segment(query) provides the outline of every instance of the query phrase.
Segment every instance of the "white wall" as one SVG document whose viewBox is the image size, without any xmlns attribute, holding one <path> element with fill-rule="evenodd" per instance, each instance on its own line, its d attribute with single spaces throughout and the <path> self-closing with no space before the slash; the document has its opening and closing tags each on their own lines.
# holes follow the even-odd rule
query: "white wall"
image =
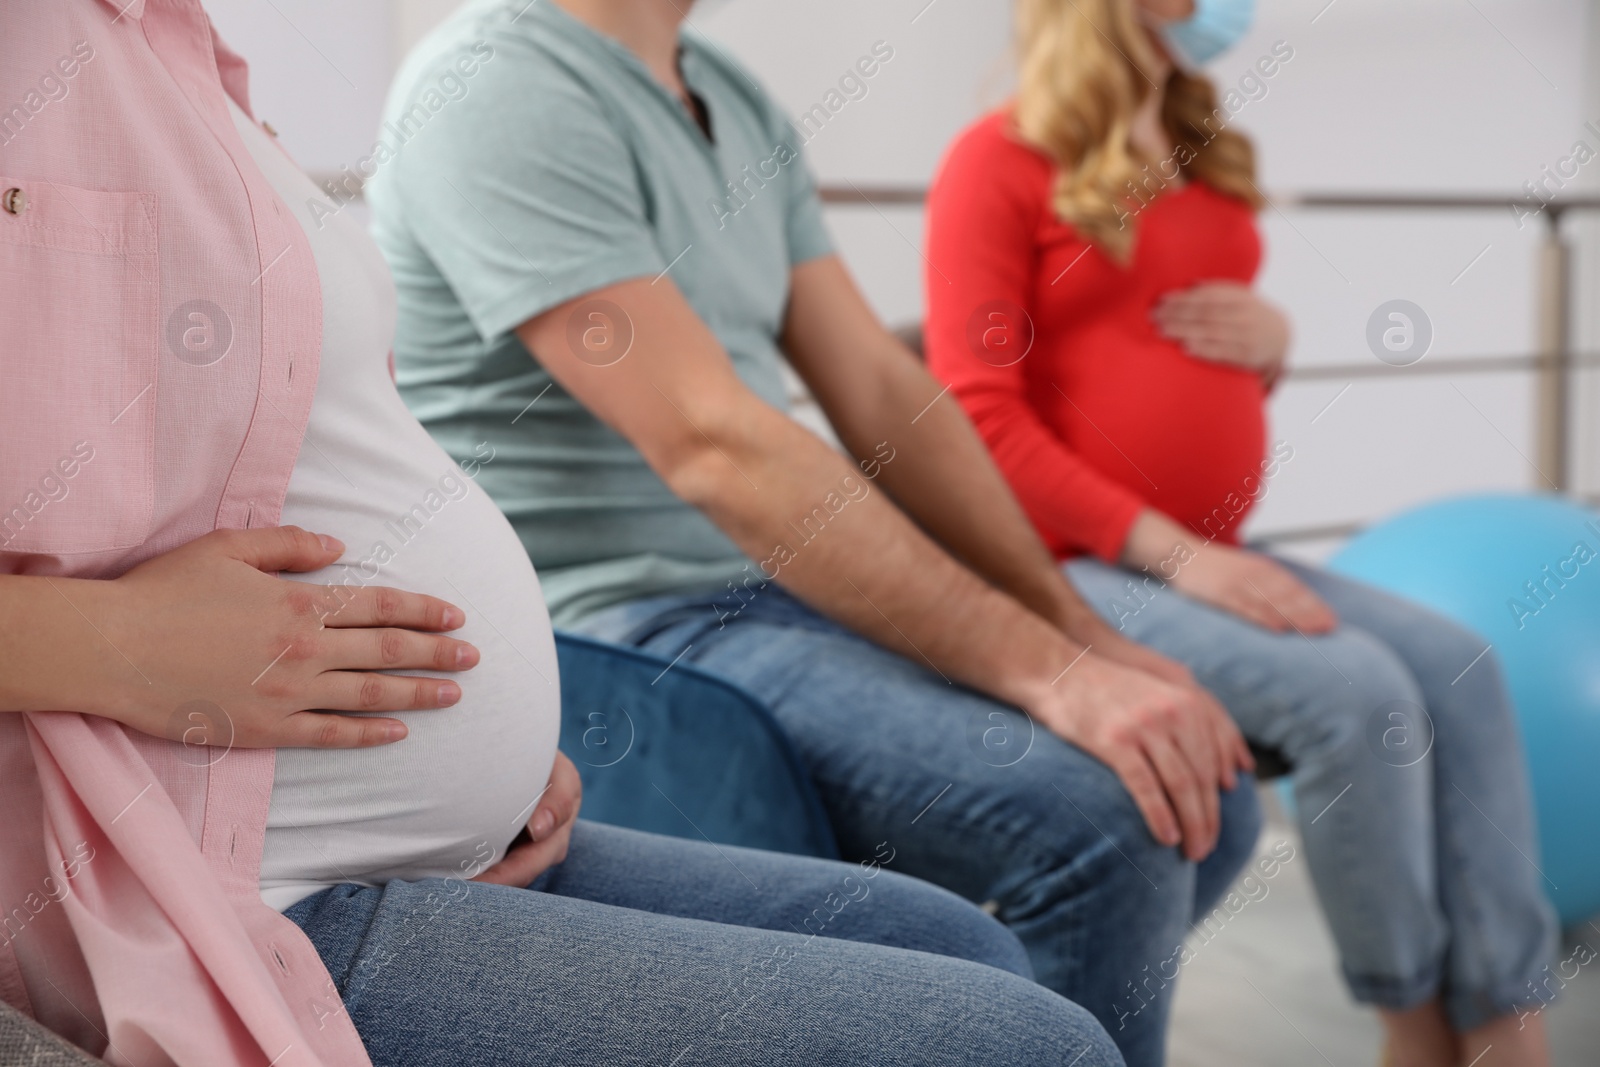
<svg viewBox="0 0 1600 1067">
<path fill-rule="evenodd" d="M 387 0 L 206 0 L 205 6 L 225 41 L 250 63 L 252 107 L 258 117 L 270 122 L 299 162 L 310 171 L 333 171 L 365 154 L 372 141 L 384 97 L 395 66 L 395 9 Z"/>
<path fill-rule="evenodd" d="M 1570 0 L 1258 0 L 1259 24 L 1247 41 L 1215 65 L 1214 76 L 1231 83 L 1278 39 L 1290 43 L 1296 55 L 1239 114 L 1236 125 L 1256 138 L 1267 190 L 1511 193 L 1569 151 L 1587 119 L 1600 119 L 1590 4 Z M 825 183 L 924 183 L 953 133 L 1004 97 L 1009 81 L 1009 4 L 998 0 L 729 0 L 694 15 L 696 21 L 751 67 L 793 112 L 809 108 L 879 39 L 892 45 L 896 56 L 810 144 L 811 163 Z M 1510 212 L 1413 215 L 1266 210 L 1261 219 L 1269 250 L 1261 287 L 1294 315 L 1299 364 L 1373 363 L 1363 335 L 1374 307 L 1397 296 L 1418 303 L 1432 319 L 1436 338 L 1429 358 L 1530 352 L 1534 343 L 1534 256 L 1540 226 L 1517 227 Z M 1442 492 L 1532 486 L 1531 390 L 1526 375 L 1494 374 L 1355 382 L 1288 383 L 1273 402 L 1274 431 L 1297 451 L 1257 514 L 1256 531 L 1375 517 Z M 221 32 L 253 61 L 256 104 L 309 169 L 334 170 L 366 150 L 396 53 L 454 6 L 454 0 L 272 0 L 208 0 Z M 921 216 L 917 210 L 846 208 L 829 213 L 838 245 L 881 314 L 893 323 L 921 316 Z M 1580 412 L 1578 467 L 1586 489 L 1600 488 L 1592 383 Z M 1597 336 L 1591 299 L 1600 223 L 1585 223 L 1579 343 Z M 1580 175 L 1581 184 L 1600 190 L 1600 161 Z"/>
</svg>

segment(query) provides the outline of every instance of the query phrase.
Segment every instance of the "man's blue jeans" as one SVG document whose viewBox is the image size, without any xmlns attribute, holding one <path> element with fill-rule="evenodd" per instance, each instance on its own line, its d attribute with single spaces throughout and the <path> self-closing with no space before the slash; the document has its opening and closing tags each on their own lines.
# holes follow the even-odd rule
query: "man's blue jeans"
<svg viewBox="0 0 1600 1067">
<path fill-rule="evenodd" d="M 1023 948 L 1001 925 L 955 895 L 892 872 L 900 858 L 885 848 L 868 864 L 848 864 L 713 845 L 581 822 L 575 828 L 568 859 L 524 889 L 453 880 L 397 881 L 382 887 L 338 886 L 306 899 L 287 911 L 315 944 L 376 1067 L 533 1067 L 756 1067 L 821 1064 L 843 1067 L 949 1065 L 1119 1067 L 1124 1061 L 1089 1013 L 1030 981 Z"/>
<path fill-rule="evenodd" d="M 1356 1000 L 1399 1011 L 1440 996 L 1456 1028 L 1467 1029 L 1548 999 L 1546 964 L 1553 960 L 1557 933 L 1554 913 L 1542 894 L 1530 793 L 1512 707 L 1494 654 L 1480 637 L 1419 606 L 1339 575 L 1282 561 L 1334 608 L 1341 625 L 1329 634 L 1274 633 L 1127 571 L 1090 560 L 1075 560 L 1065 570 L 1087 602 L 1130 637 L 1186 664 L 1229 710 L 1246 736 L 1281 750 L 1294 767 L 1293 786 L 1309 869 L 1340 953 L 1344 976 Z"/>
<path fill-rule="evenodd" d="M 1159 1065 L 1174 989 L 1156 970 L 1174 957 L 1195 915 L 1210 910 L 1250 854 L 1261 822 L 1253 787 L 1248 782 L 1222 798 L 1223 832 L 1216 852 L 1198 867 L 1152 838 L 1129 794 L 1107 766 L 1032 723 L 1026 716 L 851 634 L 770 583 L 735 594 L 662 597 L 632 602 L 591 615 L 577 628 L 585 633 L 693 664 L 745 687 L 768 705 L 793 740 L 817 785 L 846 859 L 866 859 L 885 843 L 896 851 L 895 869 L 934 882 L 978 903 L 994 902 L 997 916 L 1022 940 L 1039 982 L 1095 1013 L 1132 1067 Z"/>
</svg>

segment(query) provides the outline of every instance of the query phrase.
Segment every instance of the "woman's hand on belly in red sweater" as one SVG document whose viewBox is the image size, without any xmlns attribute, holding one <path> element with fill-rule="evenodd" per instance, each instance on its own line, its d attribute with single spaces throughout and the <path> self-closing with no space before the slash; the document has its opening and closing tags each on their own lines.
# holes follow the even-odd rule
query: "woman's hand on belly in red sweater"
<svg viewBox="0 0 1600 1067">
<path fill-rule="evenodd" d="M 1166 337 L 1181 344 L 1187 352 L 1199 358 L 1245 367 L 1261 375 L 1269 385 L 1281 374 L 1289 347 L 1290 329 L 1286 316 L 1274 306 L 1260 298 L 1249 286 L 1236 282 L 1224 281 L 1203 284 L 1165 296 L 1151 314 L 1156 326 Z"/>
</svg>

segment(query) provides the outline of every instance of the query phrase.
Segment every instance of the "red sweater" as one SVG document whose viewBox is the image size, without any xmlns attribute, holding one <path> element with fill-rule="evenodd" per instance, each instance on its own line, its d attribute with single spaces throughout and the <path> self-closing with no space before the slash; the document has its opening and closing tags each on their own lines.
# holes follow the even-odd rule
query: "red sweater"
<svg viewBox="0 0 1600 1067">
<path fill-rule="evenodd" d="M 925 345 L 931 371 L 952 388 L 1043 538 L 1059 559 L 1086 552 L 1115 562 L 1137 512 L 1148 505 L 1207 537 L 1234 543 L 1238 526 L 1262 484 L 1265 427 L 1263 383 L 1250 371 L 1194 357 L 1159 333 L 1149 315 L 1162 295 L 1210 280 L 1252 281 L 1260 260 L 1259 240 L 1250 208 L 1197 182 L 1163 192 L 1137 213 L 1133 259 L 1121 267 L 1055 216 L 1051 203 L 1055 165 L 1015 137 L 1005 112 L 988 115 L 964 132 L 948 151 L 928 200 Z"/>
</svg>

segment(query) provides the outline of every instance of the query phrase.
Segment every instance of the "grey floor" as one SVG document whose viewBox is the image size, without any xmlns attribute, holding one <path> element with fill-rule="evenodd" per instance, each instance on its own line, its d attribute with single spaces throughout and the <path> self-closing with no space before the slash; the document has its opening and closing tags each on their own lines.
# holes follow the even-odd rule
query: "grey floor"
<svg viewBox="0 0 1600 1067">
<path fill-rule="evenodd" d="M 1375 1067 L 1379 1061 L 1380 1030 L 1372 1013 L 1353 1004 L 1336 976 L 1334 949 L 1318 912 L 1296 832 L 1284 817 L 1270 789 L 1262 792 L 1270 816 L 1259 847 L 1263 852 L 1284 839 L 1294 844 L 1297 858 L 1283 866 L 1262 897 L 1244 906 L 1202 946 L 1191 942 L 1197 954 L 1182 970 L 1175 1002 L 1169 1064 L 1173 1067 L 1306 1067 Z M 1559 1000 L 1544 1013 L 1550 1028 L 1557 1067 L 1595 1067 L 1600 1064 L 1600 965 L 1592 964 L 1580 971 Z M 1587 943 L 1600 949 L 1600 930 L 1585 926 Z"/>
</svg>

